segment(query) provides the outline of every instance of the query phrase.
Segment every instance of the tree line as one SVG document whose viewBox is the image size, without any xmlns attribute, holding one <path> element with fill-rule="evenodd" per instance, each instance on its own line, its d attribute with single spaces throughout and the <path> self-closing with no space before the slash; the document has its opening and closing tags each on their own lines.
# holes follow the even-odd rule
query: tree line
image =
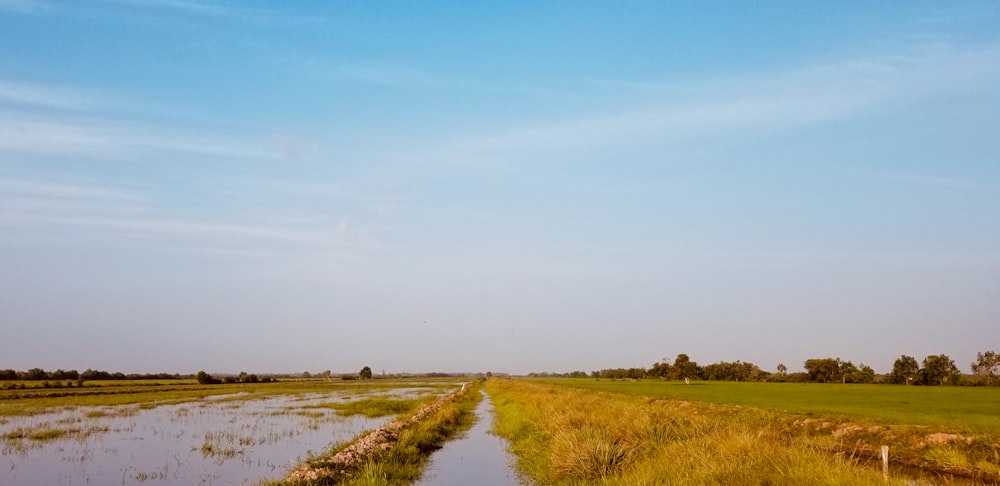
<svg viewBox="0 0 1000 486">
<path fill-rule="evenodd" d="M 18 371 L 11 369 L 0 370 L 0 381 L 38 381 L 53 380 L 57 381 L 66 380 L 82 380 L 86 381 L 95 380 L 132 380 L 155 379 L 175 379 L 192 378 L 194 375 L 184 375 L 164 373 L 140 374 L 126 374 L 119 372 L 112 373 L 105 371 L 88 369 L 81 373 L 76 370 L 66 370 L 58 369 L 54 371 L 47 371 L 40 368 L 34 368 L 24 371 Z"/>
<path fill-rule="evenodd" d="M 903 355 L 894 362 L 892 373 L 877 375 L 872 367 L 862 363 L 855 366 L 853 362 L 831 357 L 807 359 L 804 363 L 804 372 L 789 373 L 785 364 L 779 364 L 774 372 L 764 371 L 754 363 L 738 361 L 732 362 L 722 362 L 701 366 L 686 354 L 678 354 L 672 364 L 665 360 L 654 364 L 649 368 L 620 368 L 596 370 L 589 373 L 578 371 L 567 373 L 532 373 L 528 376 L 543 376 L 579 378 L 632 379 L 652 378 L 670 380 L 759 381 L 835 383 L 879 383 L 925 385 L 1000 385 L 1000 354 L 992 351 L 978 353 L 976 361 L 971 363 L 972 375 L 963 375 L 953 360 L 945 354 L 931 355 L 918 362 L 914 357 Z"/>
</svg>

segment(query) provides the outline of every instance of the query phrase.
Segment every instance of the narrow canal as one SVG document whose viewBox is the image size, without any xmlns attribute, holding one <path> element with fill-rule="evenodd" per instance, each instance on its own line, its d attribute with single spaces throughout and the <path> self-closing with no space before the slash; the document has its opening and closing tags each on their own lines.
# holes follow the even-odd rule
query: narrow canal
<svg viewBox="0 0 1000 486">
<path fill-rule="evenodd" d="M 490 412 L 492 403 L 488 395 L 483 391 L 484 398 L 476 410 L 477 421 L 464 437 L 449 442 L 440 450 L 434 453 L 421 481 L 416 484 L 423 486 L 464 486 L 474 484 L 478 486 L 520 486 L 528 484 L 520 480 L 512 465 L 512 458 L 506 450 L 506 441 L 490 433 L 492 420 Z"/>
</svg>

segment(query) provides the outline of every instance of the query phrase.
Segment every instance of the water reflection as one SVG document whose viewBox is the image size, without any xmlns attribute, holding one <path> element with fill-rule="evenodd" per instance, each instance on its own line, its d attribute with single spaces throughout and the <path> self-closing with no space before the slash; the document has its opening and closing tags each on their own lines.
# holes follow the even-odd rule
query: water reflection
<svg viewBox="0 0 1000 486">
<path fill-rule="evenodd" d="M 492 419 L 490 415 L 491 400 L 483 391 L 484 399 L 476 409 L 477 421 L 464 437 L 446 443 L 444 447 L 432 455 L 429 465 L 422 479 L 418 484 L 424 486 L 462 486 L 474 484 L 478 486 L 519 486 L 527 483 L 521 481 L 511 465 L 512 459 L 506 449 L 506 442 L 501 438 L 490 433 Z"/>
<path fill-rule="evenodd" d="M 58 412 L 27 417 L 10 417 L 0 427 L 0 484 L 12 486 L 27 485 L 126 484 L 182 485 L 249 485 L 265 478 L 280 478 L 311 453 L 320 453 L 332 443 L 347 440 L 392 418 L 339 417 L 334 410 L 310 406 L 344 400 L 341 394 L 333 392 L 303 396 L 283 396 L 252 400 L 217 399 L 145 409 L 136 406 L 72 408 Z M 54 434 L 48 439 L 31 438 L 32 434 Z"/>
</svg>

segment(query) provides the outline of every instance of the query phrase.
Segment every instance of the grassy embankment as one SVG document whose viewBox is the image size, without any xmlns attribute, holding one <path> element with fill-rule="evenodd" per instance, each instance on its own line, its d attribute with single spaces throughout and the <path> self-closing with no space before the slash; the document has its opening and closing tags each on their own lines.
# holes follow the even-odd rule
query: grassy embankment
<svg viewBox="0 0 1000 486">
<path fill-rule="evenodd" d="M 456 395 L 454 400 L 446 402 L 425 419 L 403 429 L 388 449 L 375 451 L 362 462 L 349 466 L 347 474 L 340 474 L 315 480 L 287 481 L 289 480 L 266 482 L 260 486 L 292 485 L 297 486 L 336 485 L 350 486 L 403 485 L 410 484 L 420 478 L 431 452 L 438 449 L 455 434 L 470 427 L 475 418 L 474 410 L 482 397 L 477 384 L 469 386 L 465 393 Z M 376 399 L 359 401 L 354 405 L 346 404 L 341 413 L 359 413 L 370 416 L 374 411 L 391 409 L 397 406 Z M 330 467 L 327 461 L 369 433 L 364 433 L 351 440 L 333 447 L 325 453 L 307 461 L 312 468 L 319 470 Z M 402 414 L 400 420 L 405 420 L 407 414 Z M 371 413 L 365 409 L 372 408 Z"/>
<path fill-rule="evenodd" d="M 817 387 L 814 395 L 796 398 L 795 385 L 779 393 L 772 387 L 753 388 L 761 383 L 735 387 L 725 384 L 714 390 L 674 390 L 683 386 L 660 382 L 600 382 L 588 380 L 565 381 L 578 387 L 523 381 L 491 380 L 487 385 L 497 411 L 497 432 L 510 441 L 520 470 L 539 485 L 616 484 L 913 484 L 907 477 L 922 470 L 932 474 L 959 474 L 971 483 L 993 484 L 1000 479 L 1000 440 L 990 430 L 989 420 L 973 412 L 960 434 L 942 427 L 929 427 L 940 404 L 930 400 L 894 420 L 885 420 L 883 414 L 865 415 L 865 406 L 855 406 L 853 415 L 841 412 L 828 417 L 823 398 L 836 393 L 832 388 Z M 890 444 L 891 480 L 882 479 L 878 447 Z M 924 425 L 900 425 L 909 417 L 922 417 Z M 754 407 L 731 403 L 758 400 Z M 950 406 L 953 411 L 965 410 L 952 399 Z M 780 407 L 767 407 L 769 399 L 782 403 Z M 877 389 L 864 392 L 877 396 Z"/>
</svg>

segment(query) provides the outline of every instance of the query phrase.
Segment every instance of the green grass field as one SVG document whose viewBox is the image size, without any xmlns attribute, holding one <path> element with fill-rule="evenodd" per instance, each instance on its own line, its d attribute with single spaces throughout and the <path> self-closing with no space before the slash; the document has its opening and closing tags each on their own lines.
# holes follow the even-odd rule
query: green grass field
<svg viewBox="0 0 1000 486">
<path fill-rule="evenodd" d="M 509 441 L 520 471 L 539 485 L 574 486 L 589 484 L 619 485 L 706 484 L 775 485 L 816 484 L 841 485 L 892 484 L 930 484 L 985 485 L 1000 484 L 1000 426 L 995 415 L 1000 408 L 998 390 L 981 388 L 833 385 L 712 382 L 692 383 L 579 379 L 493 380 L 486 385 L 496 407 L 496 432 Z M 881 478 L 880 447 L 890 446 L 890 479 Z"/>
<path fill-rule="evenodd" d="M 688 400 L 757 407 L 808 415 L 860 418 L 893 424 L 939 426 L 955 430 L 1000 435 L 1000 387 L 933 387 L 888 385 L 775 383 L 695 381 L 688 385 L 681 382 L 647 380 L 627 381 L 589 379 L 546 379 L 541 381 L 571 387 L 666 399 Z"/>
</svg>

